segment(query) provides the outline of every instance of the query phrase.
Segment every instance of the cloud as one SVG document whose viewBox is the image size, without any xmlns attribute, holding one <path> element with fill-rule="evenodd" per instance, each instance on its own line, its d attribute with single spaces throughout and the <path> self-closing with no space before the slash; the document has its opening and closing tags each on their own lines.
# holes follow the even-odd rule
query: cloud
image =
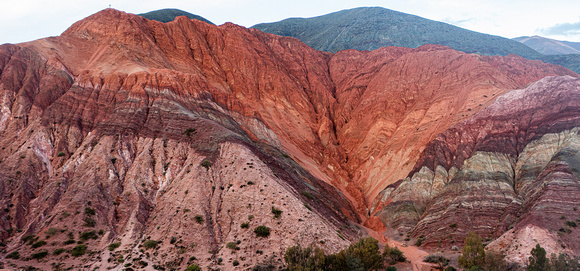
<svg viewBox="0 0 580 271">
<path fill-rule="evenodd" d="M 475 20 L 475 18 L 459 19 L 454 19 L 447 17 L 442 20 L 443 22 L 448 23 L 453 25 L 457 25 L 459 26 L 464 25 L 467 23 L 471 22 Z"/>
<path fill-rule="evenodd" d="M 576 35 L 580 34 L 580 22 L 575 22 L 577 23 L 567 23 L 557 24 L 553 26 L 546 28 L 541 28 L 536 31 L 544 35 L 552 35 L 569 36 Z"/>
</svg>

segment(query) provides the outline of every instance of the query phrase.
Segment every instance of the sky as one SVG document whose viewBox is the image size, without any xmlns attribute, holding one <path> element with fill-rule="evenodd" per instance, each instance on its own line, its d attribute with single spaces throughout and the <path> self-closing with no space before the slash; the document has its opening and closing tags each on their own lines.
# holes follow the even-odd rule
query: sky
<svg viewBox="0 0 580 271">
<path fill-rule="evenodd" d="M 580 42 L 580 0 L 399 0 L 161 0 L 0 0 L 0 44 L 24 42 L 46 37 L 59 35 L 75 22 L 108 7 L 136 14 L 166 8 L 177 8 L 203 17 L 219 25 L 229 21 L 247 27 L 260 23 L 278 21 L 292 17 L 314 17 L 345 9 L 367 6 L 379 6 L 394 10 L 448 23 L 474 31 L 511 38 L 523 36 L 538 35 L 554 39 Z"/>
</svg>

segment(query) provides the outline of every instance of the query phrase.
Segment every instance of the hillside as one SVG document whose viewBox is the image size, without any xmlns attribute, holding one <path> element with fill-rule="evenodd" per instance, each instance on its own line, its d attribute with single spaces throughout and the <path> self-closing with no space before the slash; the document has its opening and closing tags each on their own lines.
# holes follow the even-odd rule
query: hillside
<svg viewBox="0 0 580 271">
<path fill-rule="evenodd" d="M 436 44 L 445 45 L 459 51 L 484 55 L 502 55 L 515 54 L 528 58 L 536 57 L 540 54 L 528 47 L 515 41 L 501 37 L 478 33 L 443 23 L 379 7 L 365 7 L 341 11 L 313 18 L 291 18 L 279 22 L 258 24 L 252 27 L 262 31 L 279 35 L 296 37 L 310 46 L 318 50 L 333 52 L 347 49 L 372 50 L 388 46 L 394 46 L 414 48 L 427 44 Z"/>
<path fill-rule="evenodd" d="M 580 256 L 578 235 L 553 232 L 559 226 L 571 233 L 577 230 L 563 223 L 579 219 L 577 198 L 580 108 L 578 75 L 561 67 L 516 56 L 483 56 L 461 52 L 442 45 L 426 45 L 415 48 L 386 47 L 371 51 L 348 50 L 332 53 L 317 51 L 297 39 L 270 34 L 228 23 L 218 26 L 182 17 L 165 24 L 109 8 L 75 23 L 60 36 L 0 47 L 0 188 L 0 263 L 9 268 L 115 269 L 132 268 L 182 270 L 195 264 L 205 269 L 242 270 L 254 268 L 284 268 L 284 249 L 295 245 L 319 247 L 331 254 L 370 234 L 389 244 L 403 238 L 424 239 L 424 248 L 404 247 L 408 252 L 424 249 L 449 251 L 453 245 L 461 246 L 466 232 L 476 231 L 512 257 L 530 254 L 527 246 L 505 246 L 505 239 L 520 244 L 542 235 L 549 253 L 562 251 Z M 414 257 L 412 267 L 421 268 L 420 257 Z M 555 219 L 565 214 L 566 220 Z"/>
<path fill-rule="evenodd" d="M 181 16 L 185 16 L 189 18 L 199 20 L 210 24 L 214 24 L 206 19 L 202 17 L 182 10 L 176 9 L 162 9 L 160 10 L 150 11 L 150 12 L 139 14 L 137 15 L 147 18 L 147 19 L 159 21 L 165 23 L 173 21 L 176 17 Z"/>
<path fill-rule="evenodd" d="M 513 40 L 520 42 L 526 45 L 544 55 L 553 55 L 576 54 L 580 54 L 580 43 L 576 42 L 561 41 L 542 37 L 538 36 L 533 36 L 531 37 L 527 36 L 515 38 Z"/>
</svg>

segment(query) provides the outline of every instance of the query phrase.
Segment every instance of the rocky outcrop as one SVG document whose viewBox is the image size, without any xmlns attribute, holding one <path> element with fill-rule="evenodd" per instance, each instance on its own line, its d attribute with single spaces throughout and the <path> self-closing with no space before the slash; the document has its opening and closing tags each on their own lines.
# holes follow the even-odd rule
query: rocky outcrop
<svg viewBox="0 0 580 271">
<path fill-rule="evenodd" d="M 551 243 L 562 244 L 551 252 L 565 250 L 574 254 L 579 252 L 574 238 L 566 235 L 574 230 L 575 212 L 579 203 L 576 190 L 578 185 L 577 168 L 579 108 L 578 98 L 580 87 L 580 80 L 570 77 L 550 77 L 539 81 L 524 89 L 512 91 L 498 98 L 494 103 L 471 118 L 453 126 L 428 145 L 415 166 L 415 170 L 396 189 L 386 190 L 382 196 L 387 205 L 379 211 L 379 217 L 402 232 L 412 230 L 411 236 L 426 238 L 426 246 L 444 246 L 457 242 L 462 242 L 468 231 L 474 231 L 489 240 L 499 237 L 507 231 L 513 239 L 507 247 L 503 236 L 489 247 L 511 248 L 510 255 L 527 254 L 535 244 L 517 245 L 518 242 L 527 242 L 516 238 L 526 235 L 519 232 L 532 228 L 553 232 Z M 420 206 L 404 213 L 399 206 Z M 418 191 L 406 187 L 423 187 Z M 562 227 L 561 235 L 555 234 Z M 526 257 L 519 257 L 520 261 Z"/>
<path fill-rule="evenodd" d="M 400 220 L 412 226 L 423 214 L 407 207 L 419 202 L 414 209 L 425 209 L 432 214 L 428 201 L 443 192 L 456 176 L 467 176 L 453 159 L 430 168 L 437 159 L 427 156 L 441 147 L 424 147 L 457 122 L 470 118 L 510 89 L 521 87 L 549 75 L 576 75 L 566 69 L 516 57 L 486 57 L 464 54 L 442 46 L 424 46 L 416 49 L 384 48 L 370 52 L 347 51 L 331 54 L 317 51 L 292 38 L 280 37 L 230 24 L 216 26 L 180 17 L 167 24 L 108 9 L 76 23 L 60 36 L 16 45 L 0 45 L 0 179 L 0 238 L 6 246 L 3 255 L 19 250 L 22 259 L 9 263 L 21 266 L 37 251 L 71 250 L 80 240 L 91 253 L 71 258 L 68 252 L 56 258 L 63 268 L 120 268 L 120 262 L 168 268 L 181 268 L 195 263 L 206 268 L 231 268 L 235 260 L 246 269 L 262 262 L 279 266 L 284 248 L 296 244 L 321 246 L 328 251 L 337 251 L 364 232 L 350 223 L 358 223 L 383 231 L 383 223 L 369 214 L 369 204 L 380 195 L 374 210 L 387 210 L 398 203 L 406 213 L 395 211 L 382 221 Z M 504 172 L 504 160 L 512 154 L 492 155 L 493 150 L 472 148 L 462 159 L 467 160 L 477 151 L 499 164 L 497 171 Z M 415 166 L 415 184 L 398 181 L 412 171 L 417 160 L 424 166 Z M 270 227 L 270 237 L 259 237 L 253 230 L 260 225 Z M 570 125 L 562 125 L 561 129 L 547 129 L 543 134 L 562 131 Z M 43 260 L 35 264 L 44 268 L 51 263 Z M 566 117 L 559 111 L 553 121 Z M 473 161 L 473 171 L 483 167 Z M 30 246 L 40 239 L 47 244 Z M 108 245 L 118 243 L 119 248 L 107 249 Z M 405 194 L 409 203 L 399 204 Z M 432 146 L 445 146 L 437 139 Z"/>
</svg>

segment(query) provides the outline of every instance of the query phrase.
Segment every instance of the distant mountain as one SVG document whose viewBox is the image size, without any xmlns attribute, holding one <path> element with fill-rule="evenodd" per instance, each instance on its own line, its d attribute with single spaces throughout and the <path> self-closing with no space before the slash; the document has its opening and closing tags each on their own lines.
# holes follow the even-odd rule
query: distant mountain
<svg viewBox="0 0 580 271">
<path fill-rule="evenodd" d="M 214 24 L 212 22 L 200 16 L 192 14 L 188 12 L 182 10 L 176 9 L 163 9 L 140 14 L 137 15 L 144 17 L 148 19 L 153 20 L 159 21 L 165 23 L 173 21 L 176 17 L 181 16 L 185 16 L 189 18 L 199 20 L 210 24 Z"/>
<path fill-rule="evenodd" d="M 580 42 L 561 41 L 538 36 L 525 36 L 521 37 L 515 38 L 513 40 L 520 42 L 526 45 L 542 54 L 547 55 L 577 54 L 580 54 Z"/>
<path fill-rule="evenodd" d="M 436 44 L 445 45 L 460 51 L 485 55 L 502 55 L 515 54 L 528 58 L 538 58 L 540 54 L 527 46 L 510 39 L 471 31 L 451 25 L 379 7 L 365 7 L 341 11 L 313 18 L 291 18 L 279 22 L 259 24 L 252 27 L 263 31 L 279 35 L 296 37 L 315 49 L 324 51 L 335 52 L 346 49 L 371 50 L 388 46 L 395 46 L 415 48 L 425 44 Z"/>
</svg>

